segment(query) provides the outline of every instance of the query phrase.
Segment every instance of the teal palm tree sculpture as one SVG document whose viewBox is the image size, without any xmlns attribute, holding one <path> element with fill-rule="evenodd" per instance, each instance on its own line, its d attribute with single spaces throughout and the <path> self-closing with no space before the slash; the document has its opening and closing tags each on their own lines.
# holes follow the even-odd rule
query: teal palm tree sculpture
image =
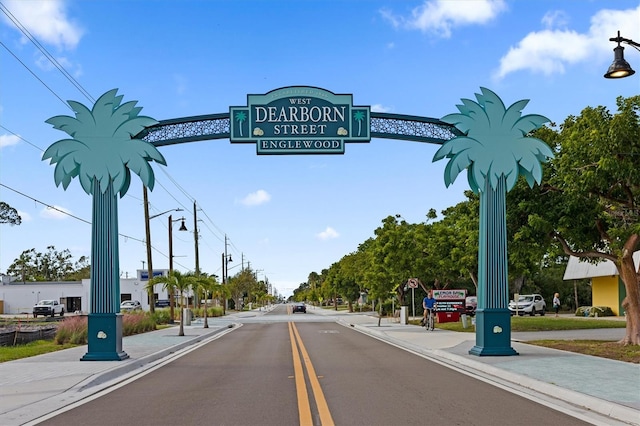
<svg viewBox="0 0 640 426">
<path fill-rule="evenodd" d="M 479 238 L 478 305 L 476 321 L 476 345 L 470 350 L 471 354 L 481 356 L 518 355 L 510 344 L 511 330 L 510 315 L 507 305 L 509 299 L 507 267 L 506 202 L 506 193 L 513 188 L 520 174 L 524 176 L 530 186 L 541 181 L 542 175 L 541 163 L 554 156 L 551 150 L 543 141 L 526 135 L 550 120 L 540 115 L 521 115 L 522 109 L 528 104 L 528 100 L 517 101 L 507 109 L 501 99 L 492 91 L 481 87 L 481 94 L 476 94 L 477 102 L 462 98 L 462 105 L 456 105 L 460 113 L 447 115 L 441 120 L 457 127 L 464 135 L 445 142 L 435 155 L 433 161 L 449 158 L 444 177 L 446 186 L 451 185 L 462 170 L 468 169 L 467 177 L 472 190 L 480 195 L 480 233 Z"/>
<path fill-rule="evenodd" d="M 120 301 L 117 196 L 123 197 L 129 188 L 132 171 L 140 177 L 144 185 L 151 189 L 154 185 L 154 173 L 148 162 L 155 161 L 166 166 L 166 160 L 155 147 L 146 141 L 133 138 L 146 127 L 158 123 L 153 118 L 138 115 L 142 108 L 136 107 L 137 101 L 121 103 L 123 96 L 116 96 L 117 89 L 113 89 L 100 97 L 91 110 L 78 102 L 67 101 L 77 117 L 56 116 L 45 121 L 70 135 L 72 139 L 62 139 L 52 144 L 44 153 L 42 159 L 56 165 L 54 175 L 56 186 L 62 185 L 65 191 L 73 178 L 77 177 L 84 191 L 93 197 L 91 257 L 91 283 L 88 348 L 83 360 L 119 360 L 129 357 L 122 349 L 122 318 L 119 312 Z"/>
</svg>

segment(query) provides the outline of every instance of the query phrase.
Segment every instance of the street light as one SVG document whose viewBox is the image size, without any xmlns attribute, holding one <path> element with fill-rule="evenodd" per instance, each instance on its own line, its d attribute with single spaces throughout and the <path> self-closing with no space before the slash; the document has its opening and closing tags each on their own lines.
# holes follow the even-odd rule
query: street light
<svg viewBox="0 0 640 426">
<path fill-rule="evenodd" d="M 617 36 L 608 40 L 619 43 L 614 49 L 614 60 L 608 69 L 607 73 L 604 74 L 604 77 L 609 79 L 622 78 L 633 75 L 635 72 L 624 58 L 624 47 L 621 46 L 621 43 L 625 43 L 640 51 L 640 44 L 635 42 L 632 40 L 624 38 L 620 36 L 620 30 Z"/>
<path fill-rule="evenodd" d="M 228 263 L 233 261 L 230 253 L 227 256 L 227 248 L 228 244 L 226 235 L 225 233 L 224 248 L 224 252 L 221 254 L 222 258 L 222 279 L 223 285 L 226 285 L 228 281 Z M 225 313 L 228 307 L 228 302 L 225 296 L 224 309 Z"/>
<path fill-rule="evenodd" d="M 178 231 L 188 231 L 185 224 L 185 219 L 184 217 L 174 220 L 172 219 L 172 215 L 169 215 L 168 220 L 168 226 L 169 248 L 169 276 L 171 276 L 173 271 L 173 247 L 172 230 L 174 222 L 181 221 L 181 225 Z M 174 314 L 175 290 L 172 285 L 168 290 L 169 294 L 170 312 L 170 323 L 174 323 Z"/>
</svg>

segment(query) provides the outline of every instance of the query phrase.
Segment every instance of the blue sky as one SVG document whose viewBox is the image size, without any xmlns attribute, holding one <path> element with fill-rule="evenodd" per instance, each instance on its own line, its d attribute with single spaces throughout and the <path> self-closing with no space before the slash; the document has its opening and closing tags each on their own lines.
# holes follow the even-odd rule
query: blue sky
<svg viewBox="0 0 640 426">
<path fill-rule="evenodd" d="M 93 99 L 116 87 L 126 100 L 138 100 L 143 115 L 163 119 L 228 112 L 229 106 L 246 105 L 246 94 L 262 94 L 288 85 L 317 86 L 335 93 L 353 94 L 354 105 L 370 105 L 374 111 L 439 118 L 454 111 L 461 98 L 473 98 L 481 86 L 492 89 L 509 105 L 521 99 L 531 99 L 524 113 L 542 114 L 559 123 L 588 106 L 604 105 L 614 110 L 616 97 L 639 94 L 640 74 L 619 81 L 602 78 L 613 57 L 614 43 L 608 41 L 620 29 L 622 36 L 640 42 L 640 4 L 637 0 L 579 1 L 423 1 L 371 0 L 349 1 L 125 1 L 1 0 L 0 17 L 0 198 L 21 212 L 22 225 L 0 227 L 0 272 L 4 272 L 23 250 L 69 249 L 75 258 L 90 254 L 91 227 L 85 221 L 91 220 L 91 199 L 75 180 L 66 191 L 55 186 L 52 167 L 40 159 L 45 148 L 67 136 L 44 122 L 54 115 L 73 115 L 60 99 L 91 103 L 7 18 L 7 10 L 50 53 Z M 344 156 L 256 156 L 254 145 L 231 145 L 228 140 L 205 141 L 159 148 L 169 166 L 154 166 L 157 187 L 150 193 L 151 215 L 181 207 L 190 233 L 174 231 L 175 268 L 184 271 L 195 269 L 193 202 L 197 201 L 200 269 L 220 275 L 225 233 L 233 259 L 229 274 L 239 271 L 242 259 L 286 296 L 313 272 L 320 272 L 367 240 L 387 215 L 399 214 L 409 222 L 423 222 L 430 207 L 438 211 L 462 201 L 467 179 L 461 178 L 450 188 L 444 187 L 444 161 L 431 163 L 438 146 L 407 141 L 374 139 L 368 144 L 347 144 Z M 136 175 L 128 192 L 119 202 L 120 266 L 123 276 L 134 276 L 146 260 L 142 187 Z M 168 268 L 168 227 L 166 215 L 151 220 L 154 268 Z M 627 46 L 624 57 L 640 73 L 640 52 Z M 45 206 L 52 205 L 74 216 L 62 214 Z"/>
</svg>

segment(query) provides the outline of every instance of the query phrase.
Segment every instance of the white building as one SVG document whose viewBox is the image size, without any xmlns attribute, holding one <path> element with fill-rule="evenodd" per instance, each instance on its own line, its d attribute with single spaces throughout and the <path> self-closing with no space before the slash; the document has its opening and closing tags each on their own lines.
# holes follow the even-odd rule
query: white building
<svg viewBox="0 0 640 426">
<path fill-rule="evenodd" d="M 74 312 L 89 313 L 90 289 L 90 278 L 78 281 L 42 282 L 23 282 L 15 281 L 15 278 L 3 275 L 0 290 L 0 314 L 32 314 L 32 307 L 40 300 L 50 299 L 57 300 L 65 306 L 65 312 Z M 137 277 L 133 278 L 120 279 L 120 301 L 131 300 L 139 300 L 144 310 L 149 310 L 149 299 L 145 288 L 148 280 L 148 272 L 138 270 Z M 159 284 L 154 287 L 155 300 L 165 300 L 169 298 L 167 291 Z M 154 276 L 160 275 L 164 276 L 168 275 L 168 270 L 154 270 Z"/>
</svg>

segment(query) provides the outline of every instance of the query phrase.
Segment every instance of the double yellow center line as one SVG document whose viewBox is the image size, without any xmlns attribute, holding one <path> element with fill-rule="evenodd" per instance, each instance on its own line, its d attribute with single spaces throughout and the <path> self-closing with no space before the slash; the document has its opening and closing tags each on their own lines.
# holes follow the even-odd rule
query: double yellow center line
<svg viewBox="0 0 640 426">
<path fill-rule="evenodd" d="M 319 414 L 320 420 L 322 426 L 333 426 L 334 423 L 325 398 L 313 366 L 297 329 L 293 322 L 289 322 L 288 325 L 292 349 L 295 380 L 299 414 L 300 426 L 313 425 L 311 410 L 302 364 L 303 359 L 311 386 Z"/>
</svg>

